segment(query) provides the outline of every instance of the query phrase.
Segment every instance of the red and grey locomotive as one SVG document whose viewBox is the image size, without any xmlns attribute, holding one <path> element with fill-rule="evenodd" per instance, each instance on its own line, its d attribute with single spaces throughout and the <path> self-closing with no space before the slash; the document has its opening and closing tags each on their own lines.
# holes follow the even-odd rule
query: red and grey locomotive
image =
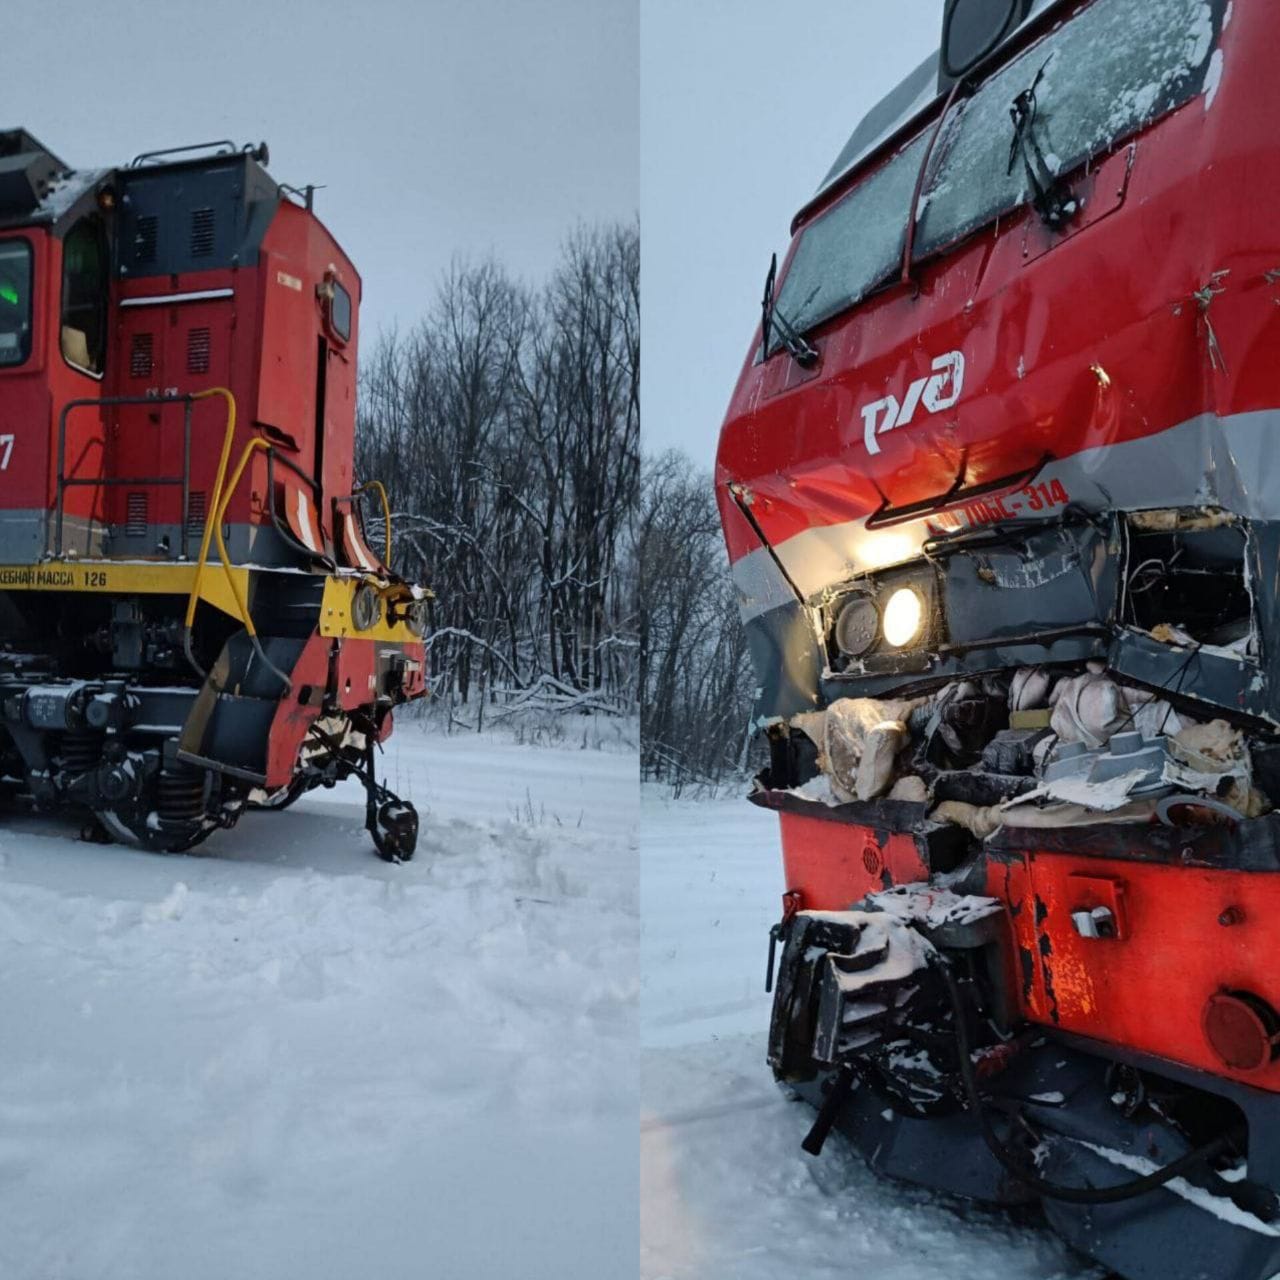
<svg viewBox="0 0 1280 1280">
<path fill-rule="evenodd" d="M 1280 284 L 1277 10 L 1259 0 L 947 0 L 940 50 L 867 116 L 794 224 L 788 256 L 767 281 L 762 319 L 721 431 L 716 494 L 761 691 L 755 715 L 771 752 L 751 799 L 779 813 L 785 881 L 769 1052 L 774 1072 L 819 1107 L 809 1150 L 838 1127 L 883 1174 L 998 1204 L 1037 1203 L 1067 1240 L 1131 1280 L 1264 1280 L 1280 1270 L 1280 977 L 1273 962 L 1280 898 Z"/>
</svg>

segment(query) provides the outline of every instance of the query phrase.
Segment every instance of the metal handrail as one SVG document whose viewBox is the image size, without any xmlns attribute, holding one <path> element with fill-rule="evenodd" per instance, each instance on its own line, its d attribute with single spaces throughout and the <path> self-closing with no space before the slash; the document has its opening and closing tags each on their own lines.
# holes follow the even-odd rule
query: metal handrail
<svg viewBox="0 0 1280 1280">
<path fill-rule="evenodd" d="M 270 660 L 262 646 L 245 598 L 233 572 L 231 560 L 221 529 L 228 505 L 255 449 L 270 449 L 268 443 L 259 436 L 249 440 L 233 473 L 230 483 L 226 482 L 227 465 L 231 455 L 236 423 L 236 402 L 233 393 L 225 387 L 215 387 L 192 395 L 193 400 L 221 396 L 227 403 L 227 423 L 216 476 L 203 531 L 195 575 L 183 625 L 184 652 L 192 667 L 205 679 L 208 675 L 195 660 L 192 643 L 192 630 L 211 541 L 215 543 L 229 587 L 240 614 L 240 618 L 256 654 L 267 668 L 280 679 L 288 692 L 292 690 L 291 679 Z"/>
<path fill-rule="evenodd" d="M 277 461 L 292 472 L 310 488 L 317 513 L 318 524 L 322 507 L 322 491 L 319 482 L 296 463 L 279 452 L 273 445 L 267 449 L 267 481 L 269 497 L 268 508 L 274 528 L 284 542 L 308 560 L 318 561 L 331 571 L 337 568 L 336 560 L 322 550 L 318 551 L 304 545 L 293 532 L 286 520 L 281 519 L 275 500 L 275 465 Z M 324 537 L 324 530 L 321 524 L 320 533 Z"/>
<path fill-rule="evenodd" d="M 365 483 L 358 488 L 353 496 L 359 496 L 370 490 L 378 493 L 383 510 L 384 518 L 384 562 L 389 570 L 391 566 L 392 548 L 392 519 L 389 500 L 385 487 L 381 481 L 375 479 Z"/>
<path fill-rule="evenodd" d="M 193 401 L 208 393 L 179 395 L 88 398 L 69 401 L 62 408 L 59 415 L 57 469 L 57 486 L 53 558 L 58 559 L 62 557 L 66 490 L 75 487 L 134 485 L 182 485 L 182 515 L 180 539 L 180 559 L 187 559 L 190 488 L 191 414 Z M 138 405 L 165 405 L 184 403 L 184 427 L 183 468 L 181 477 L 69 477 L 65 476 L 66 460 L 66 434 L 67 420 L 72 410 L 85 407 L 104 407 Z"/>
<path fill-rule="evenodd" d="M 341 504 L 350 504 L 354 511 L 356 499 L 367 492 L 374 491 L 379 495 L 384 517 L 384 549 L 383 564 L 389 571 L 391 567 L 392 521 L 389 499 L 384 485 L 378 480 L 371 480 L 358 487 L 349 495 L 337 495 L 333 500 L 335 508 Z"/>
<path fill-rule="evenodd" d="M 166 156 L 172 156 L 218 148 L 214 155 L 237 154 L 237 145 L 229 139 L 223 139 L 162 149 L 140 154 L 134 157 L 128 167 L 133 168 L 142 167 L 145 162 L 152 162 Z"/>
</svg>

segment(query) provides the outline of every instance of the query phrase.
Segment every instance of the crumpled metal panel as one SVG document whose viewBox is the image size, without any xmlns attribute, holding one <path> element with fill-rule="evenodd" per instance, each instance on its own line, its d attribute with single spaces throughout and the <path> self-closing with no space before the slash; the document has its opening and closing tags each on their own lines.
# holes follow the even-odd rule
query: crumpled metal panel
<svg viewBox="0 0 1280 1280">
<path fill-rule="evenodd" d="M 1120 545 L 1111 520 L 1109 529 L 1087 524 L 1020 531 L 988 545 L 978 544 L 941 557 L 947 638 L 950 645 L 971 645 L 981 641 L 1031 636 L 1089 623 L 1107 624 L 1114 619 Z"/>
</svg>

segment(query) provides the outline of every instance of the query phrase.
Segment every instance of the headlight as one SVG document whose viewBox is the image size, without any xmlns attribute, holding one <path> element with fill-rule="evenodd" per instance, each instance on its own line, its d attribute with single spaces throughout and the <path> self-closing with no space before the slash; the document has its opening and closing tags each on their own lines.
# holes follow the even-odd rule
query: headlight
<svg viewBox="0 0 1280 1280">
<path fill-rule="evenodd" d="M 404 614 L 404 620 L 410 631 L 419 639 L 424 638 L 427 631 L 429 620 L 428 606 L 426 600 L 414 600 L 407 607 Z"/>
<path fill-rule="evenodd" d="M 353 622 L 357 630 L 369 630 L 380 621 L 382 614 L 382 603 L 378 591 L 368 583 L 361 583 L 356 589 L 352 599 L 351 614 Z"/>
<path fill-rule="evenodd" d="M 880 616 L 873 600 L 866 594 L 855 594 L 842 605 L 835 620 L 834 637 L 836 645 L 844 655 L 854 658 L 860 657 L 869 651 L 877 641 L 880 628 Z"/>
<path fill-rule="evenodd" d="M 882 631 L 885 642 L 893 648 L 903 648 L 922 634 L 924 619 L 924 602 L 917 591 L 907 586 L 893 591 L 885 604 L 882 619 Z"/>
</svg>

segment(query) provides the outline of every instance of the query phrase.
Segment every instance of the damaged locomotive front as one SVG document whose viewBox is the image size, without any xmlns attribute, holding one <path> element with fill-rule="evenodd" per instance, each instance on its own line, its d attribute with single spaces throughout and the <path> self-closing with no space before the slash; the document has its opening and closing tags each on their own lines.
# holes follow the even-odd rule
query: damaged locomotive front
<svg viewBox="0 0 1280 1280">
<path fill-rule="evenodd" d="M 816 707 L 768 722 L 769 759 L 750 798 L 779 813 L 787 891 L 768 966 L 777 976 L 769 1056 L 775 1072 L 820 1107 L 807 1148 L 817 1154 L 832 1127 L 843 1129 L 880 1172 L 999 1204 L 1041 1201 L 1052 1223 L 1074 1243 L 1130 1276 L 1272 1275 L 1280 1226 L 1280 1166 L 1273 1155 L 1280 1116 L 1280 999 L 1270 962 L 1270 923 L 1280 905 L 1280 739 L 1269 699 L 1270 618 L 1257 598 L 1267 534 L 1220 510 L 1070 513 L 1052 524 L 955 534 L 928 542 L 922 559 L 832 589 L 809 611 L 824 658 Z M 1176 1242 L 1187 1210 L 1209 1218 L 1189 1259 Z M 1185 1270 L 1225 1256 L 1234 1260 L 1228 1271 Z"/>
<path fill-rule="evenodd" d="M 1280 191 L 1280 153 L 1257 123 L 1280 95 L 1261 58 L 1277 17 L 1249 0 L 1021 0 L 983 7 L 948 0 L 941 49 L 869 115 L 794 225 L 791 252 L 767 283 L 762 320 L 721 432 L 716 489 L 759 688 L 755 719 L 769 752 L 750 799 L 779 813 L 786 891 L 767 966 L 775 997 L 768 1056 L 776 1075 L 819 1107 L 808 1150 L 840 1129 L 881 1173 L 997 1204 L 1036 1203 L 1071 1243 L 1130 1280 L 1266 1279 L 1280 1269 L 1280 990 L 1271 961 L 1270 923 L 1280 906 L 1280 508 L 1275 501 L 1279 249 L 1258 190 Z M 1191 216 L 1187 184 L 1211 171 Z"/>
</svg>

